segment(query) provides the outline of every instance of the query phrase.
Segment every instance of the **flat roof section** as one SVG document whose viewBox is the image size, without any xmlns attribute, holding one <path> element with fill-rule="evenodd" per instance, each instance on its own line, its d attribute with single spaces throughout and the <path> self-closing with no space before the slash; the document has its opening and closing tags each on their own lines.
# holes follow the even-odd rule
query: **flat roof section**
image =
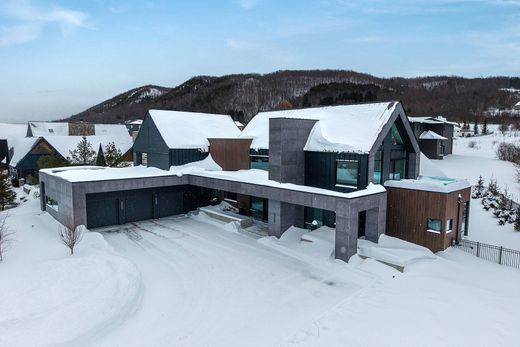
<svg viewBox="0 0 520 347">
<path fill-rule="evenodd" d="M 400 188 L 413 190 L 430 191 L 428 192 L 448 193 L 472 187 L 466 179 L 457 179 L 442 177 L 419 176 L 417 179 L 404 179 L 399 181 L 395 180 L 389 180 L 384 183 L 384 187 Z"/>
</svg>

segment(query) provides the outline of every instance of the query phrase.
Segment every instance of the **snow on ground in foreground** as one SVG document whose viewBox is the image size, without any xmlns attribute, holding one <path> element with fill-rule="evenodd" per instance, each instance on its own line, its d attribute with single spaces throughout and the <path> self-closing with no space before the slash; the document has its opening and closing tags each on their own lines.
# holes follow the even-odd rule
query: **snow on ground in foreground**
<svg viewBox="0 0 520 347">
<path fill-rule="evenodd" d="M 141 293 L 140 275 L 132 263 L 114 253 L 101 235 L 97 233 L 86 233 L 74 256 L 70 256 L 67 249 L 60 243 L 57 235 L 58 225 L 51 217 L 38 211 L 39 201 L 29 197 L 29 201 L 20 207 L 9 210 L 8 227 L 16 233 L 11 247 L 6 254 L 4 262 L 0 264 L 0 333 L 0 346 L 34 346 L 67 344 L 72 345 L 92 341 L 112 329 L 138 306 Z"/>
<path fill-rule="evenodd" d="M 470 208 L 468 238 L 472 240 L 513 249 L 520 250 L 520 232 L 514 230 L 513 224 L 498 225 L 498 219 L 493 216 L 491 209 L 490 211 L 486 211 L 482 208 L 481 199 L 471 199 Z"/>
<path fill-rule="evenodd" d="M 473 186 L 476 184 L 480 175 L 484 178 L 486 186 L 492 176 L 497 179 L 498 183 L 501 188 L 507 187 L 514 196 L 516 202 L 520 197 L 520 183 L 517 182 L 515 166 L 510 162 L 503 161 L 496 158 L 496 150 L 501 142 L 514 143 L 520 146 L 520 132 L 518 137 L 508 134 L 503 136 L 500 132 L 496 131 L 490 135 L 465 138 L 454 138 L 453 154 L 447 156 L 442 160 L 432 160 L 448 177 L 457 178 L 467 178 Z M 472 148 L 469 147 L 469 142 L 474 142 L 476 147 Z M 490 128 L 496 130 L 497 126 L 491 124 Z"/>
<path fill-rule="evenodd" d="M 68 256 L 64 247 L 57 242 L 56 223 L 47 214 L 38 212 L 38 202 L 32 201 L 10 211 L 11 225 L 17 229 L 17 242 L 0 265 L 0 308 L 0 345 L 19 346 L 77 345 L 114 346 L 359 346 L 474 346 L 517 345 L 520 338 L 518 326 L 520 271 L 492 264 L 453 249 L 434 257 L 407 264 L 404 274 L 375 260 L 355 257 L 347 264 L 330 258 L 333 247 L 331 230 L 323 229 L 315 233 L 305 234 L 294 231 L 279 243 L 267 238 L 260 241 L 202 215 L 175 217 L 124 225 L 102 233 L 106 244 L 96 232 L 87 236 L 73 257 Z M 411 249 L 394 238 L 382 243 L 398 257 L 399 248 Z"/>
</svg>

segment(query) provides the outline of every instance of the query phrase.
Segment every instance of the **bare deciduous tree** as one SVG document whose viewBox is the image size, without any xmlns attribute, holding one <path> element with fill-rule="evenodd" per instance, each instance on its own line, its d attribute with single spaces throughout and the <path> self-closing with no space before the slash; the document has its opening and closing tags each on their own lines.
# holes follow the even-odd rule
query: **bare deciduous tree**
<svg viewBox="0 0 520 347">
<path fill-rule="evenodd" d="M 59 235 L 62 242 L 70 251 L 71 255 L 73 255 L 75 246 L 81 241 L 83 234 L 84 228 L 83 224 L 76 227 L 71 227 L 63 225 L 60 225 L 59 230 Z"/>
<path fill-rule="evenodd" d="M 6 215 L 2 217 L 0 217 L 0 262 L 3 261 L 4 255 L 8 247 L 12 240 L 13 232 L 9 231 L 6 222 L 8 216 Z"/>
</svg>

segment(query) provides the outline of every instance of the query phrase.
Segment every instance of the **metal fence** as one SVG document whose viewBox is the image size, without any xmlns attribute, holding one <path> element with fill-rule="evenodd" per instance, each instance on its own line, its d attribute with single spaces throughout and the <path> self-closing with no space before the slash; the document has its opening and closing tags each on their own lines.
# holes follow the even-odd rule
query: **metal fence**
<svg viewBox="0 0 520 347">
<path fill-rule="evenodd" d="M 483 243 L 467 240 L 460 240 L 458 245 L 456 244 L 453 246 L 468 253 L 489 261 L 498 263 L 499 264 L 516 268 L 520 268 L 520 251 L 506 248 L 499 246 L 491 245 Z"/>
</svg>

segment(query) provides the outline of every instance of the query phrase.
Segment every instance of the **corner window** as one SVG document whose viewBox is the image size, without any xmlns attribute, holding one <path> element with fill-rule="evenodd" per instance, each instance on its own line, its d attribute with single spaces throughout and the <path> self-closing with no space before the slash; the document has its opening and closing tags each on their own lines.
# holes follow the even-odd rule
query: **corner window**
<svg viewBox="0 0 520 347">
<path fill-rule="evenodd" d="M 441 220 L 435 219 L 428 219 L 427 222 L 427 231 L 429 232 L 436 233 L 440 234 L 441 230 Z"/>
<path fill-rule="evenodd" d="M 336 186 L 352 188 L 357 188 L 358 178 L 358 160 L 336 160 Z"/>
<path fill-rule="evenodd" d="M 452 232 L 453 228 L 453 219 L 449 219 L 448 221 L 447 219 L 446 229 L 446 233 L 448 233 Z"/>
<path fill-rule="evenodd" d="M 266 155 L 250 155 L 250 168 L 253 169 L 258 169 L 268 171 L 269 169 L 269 157 Z"/>
</svg>

